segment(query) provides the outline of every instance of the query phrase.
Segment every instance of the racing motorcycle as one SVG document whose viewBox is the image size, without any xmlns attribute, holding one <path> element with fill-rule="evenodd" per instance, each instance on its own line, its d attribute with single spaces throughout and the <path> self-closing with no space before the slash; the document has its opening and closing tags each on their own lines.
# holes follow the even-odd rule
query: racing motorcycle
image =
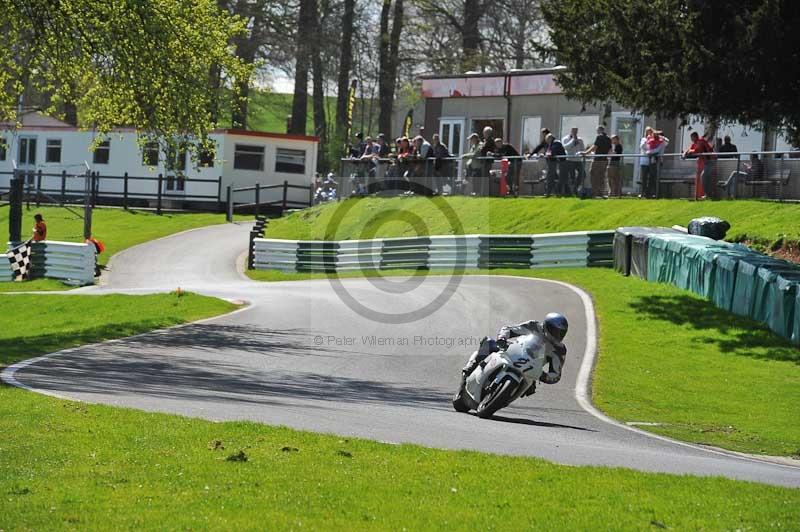
<svg viewBox="0 0 800 532">
<path fill-rule="evenodd" d="M 489 418 L 499 410 L 508 406 L 531 388 L 535 386 L 541 375 L 546 361 L 546 348 L 544 338 L 537 334 L 529 334 L 509 339 L 506 349 L 492 353 L 463 381 L 452 401 L 454 409 L 459 412 L 476 411 L 478 417 Z M 477 356 L 477 350 L 472 356 Z"/>
</svg>

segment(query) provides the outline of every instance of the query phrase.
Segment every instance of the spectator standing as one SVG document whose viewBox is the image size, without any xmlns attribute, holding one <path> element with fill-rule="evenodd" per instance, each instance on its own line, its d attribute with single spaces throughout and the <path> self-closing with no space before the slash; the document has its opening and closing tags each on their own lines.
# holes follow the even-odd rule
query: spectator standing
<svg viewBox="0 0 800 532">
<path fill-rule="evenodd" d="M 478 186 L 478 194 L 482 196 L 489 194 L 490 174 L 493 164 L 493 159 L 496 148 L 494 140 L 494 135 L 493 128 L 488 126 L 483 129 L 483 142 L 480 147 L 479 156 L 482 160 L 482 169 L 481 180 Z"/>
<path fill-rule="evenodd" d="M 432 164 L 429 163 L 429 158 L 432 158 L 432 147 L 430 143 L 420 135 L 414 138 L 414 147 L 416 154 L 415 169 L 414 169 L 416 177 L 430 177 L 432 174 Z"/>
<path fill-rule="evenodd" d="M 473 132 L 467 138 L 469 146 L 462 156 L 462 160 L 465 161 L 466 176 L 469 182 L 474 183 L 476 179 L 480 179 L 481 171 L 482 167 L 481 163 L 477 158 L 479 157 L 481 146 L 478 134 Z M 473 185 L 473 191 L 475 188 Z"/>
<path fill-rule="evenodd" d="M 520 154 L 514 146 L 507 142 L 503 142 L 503 138 L 496 138 L 495 141 L 496 150 L 495 154 L 500 159 L 509 158 L 509 167 L 507 179 L 507 184 L 509 189 L 509 193 L 519 194 L 520 186 L 521 164 Z"/>
<path fill-rule="evenodd" d="M 351 150 L 351 157 L 356 158 L 360 158 L 364 153 L 366 147 L 366 143 L 363 139 L 363 134 L 359 131 L 355 136 L 357 140 L 356 141 Z"/>
<path fill-rule="evenodd" d="M 724 138 L 719 150 L 720 153 L 737 153 L 738 149 L 736 145 L 732 144 L 730 136 L 726 135 Z M 720 155 L 719 158 L 732 158 L 737 157 L 734 155 Z"/>
<path fill-rule="evenodd" d="M 622 193 L 621 171 L 622 157 L 619 155 L 622 154 L 624 149 L 621 143 L 618 135 L 613 135 L 610 140 L 611 140 L 612 149 L 611 152 L 613 155 L 609 157 L 607 172 L 607 177 L 610 191 L 609 192 L 610 196 L 617 197 L 621 197 Z"/>
<path fill-rule="evenodd" d="M 546 137 L 552 132 L 547 128 L 542 128 L 541 131 L 540 143 L 528 154 L 527 153 L 528 158 L 533 158 L 531 157 L 538 155 L 541 151 L 543 154 L 548 145 L 546 141 Z"/>
<path fill-rule="evenodd" d="M 569 195 L 568 176 L 565 167 L 564 169 L 566 152 L 562 143 L 555 138 L 552 134 L 548 134 L 546 138 L 547 145 L 545 149 L 545 154 L 548 166 L 546 179 L 545 194 L 548 198 L 554 192 L 559 195 Z"/>
<path fill-rule="evenodd" d="M 379 156 L 380 146 L 374 142 L 372 138 L 368 136 L 365 142 L 364 152 L 360 158 L 360 161 L 367 165 L 367 173 L 369 177 L 376 177 Z"/>
<path fill-rule="evenodd" d="M 38 242 L 46 240 L 47 236 L 47 226 L 41 214 L 38 213 L 34 215 L 35 224 L 32 231 L 32 238 L 34 242 Z"/>
<path fill-rule="evenodd" d="M 432 135 L 432 157 L 434 158 L 433 169 L 433 174 L 434 178 L 433 183 L 434 193 L 440 194 L 444 192 L 444 178 L 448 177 L 450 165 L 448 159 L 450 154 L 447 146 L 441 142 L 438 134 Z"/>
<path fill-rule="evenodd" d="M 570 189 L 577 195 L 578 191 L 582 186 L 585 176 L 581 154 L 585 151 L 585 145 L 583 140 L 578 134 L 578 128 L 572 127 L 569 135 L 563 138 L 561 143 L 568 156 L 566 162 L 562 167 L 562 171 L 566 167 Z"/>
<path fill-rule="evenodd" d="M 390 149 L 389 145 L 386 141 L 385 134 L 380 132 L 377 138 L 377 142 L 379 149 L 378 156 L 383 159 L 387 158 L 390 153 Z"/>
<path fill-rule="evenodd" d="M 584 155 L 595 154 L 596 156 L 592 161 L 590 173 L 590 182 L 593 197 L 600 197 L 607 196 L 606 187 L 606 172 L 608 165 L 608 159 L 607 155 L 611 152 L 612 144 L 603 126 L 598 126 L 596 138 L 591 146 L 583 152 Z"/>
<path fill-rule="evenodd" d="M 693 144 L 682 154 L 686 158 L 696 158 L 696 194 L 700 199 L 704 199 L 713 195 L 713 178 L 715 155 L 708 155 L 714 153 L 714 148 L 705 138 L 700 136 L 697 132 L 692 132 L 690 136 Z"/>
</svg>

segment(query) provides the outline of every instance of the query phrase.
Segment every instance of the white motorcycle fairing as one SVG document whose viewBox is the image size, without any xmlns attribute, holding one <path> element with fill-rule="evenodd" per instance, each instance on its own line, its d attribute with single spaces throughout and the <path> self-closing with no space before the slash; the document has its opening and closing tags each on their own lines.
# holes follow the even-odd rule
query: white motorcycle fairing
<svg viewBox="0 0 800 532">
<path fill-rule="evenodd" d="M 546 348 L 543 338 L 535 333 L 514 338 L 509 344 L 506 350 L 490 354 L 473 372 L 466 380 L 465 390 L 473 409 L 481 402 L 486 391 L 497 385 L 507 377 L 512 378 L 518 385 L 509 403 L 518 398 L 539 380 L 546 362 Z"/>
</svg>

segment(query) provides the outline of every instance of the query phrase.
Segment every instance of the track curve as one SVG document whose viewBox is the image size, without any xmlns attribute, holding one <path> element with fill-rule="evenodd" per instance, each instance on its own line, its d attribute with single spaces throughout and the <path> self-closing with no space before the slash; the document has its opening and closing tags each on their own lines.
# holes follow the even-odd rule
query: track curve
<svg viewBox="0 0 800 532">
<path fill-rule="evenodd" d="M 566 464 L 616 466 L 648 471 L 721 476 L 800 488 L 800 467 L 762 461 L 674 442 L 627 429 L 591 414 L 575 398 L 583 354 L 592 350 L 592 323 L 579 292 L 562 283 L 513 277 L 465 276 L 442 307 L 426 319 L 409 324 L 387 325 L 365 319 L 344 305 L 328 280 L 261 284 L 247 279 L 236 270 L 249 227 L 231 224 L 196 230 L 131 248 L 115 257 L 106 284 L 79 292 L 86 294 L 153 292 L 181 288 L 215 296 L 249 301 L 251 305 L 242 311 L 210 320 L 49 355 L 5 370 L 4 380 L 45 393 L 73 399 L 220 420 L 251 420 L 297 428 L 386 441 L 518 455 L 531 455 Z M 454 412 L 449 403 L 461 367 L 481 335 L 493 333 L 500 325 L 539 316 L 558 308 L 570 318 L 569 355 L 561 383 L 541 387 L 537 394 L 501 411 L 494 421 Z M 447 277 L 429 276 L 405 294 L 395 279 L 356 279 L 341 281 L 354 298 L 368 306 L 399 313 L 423 305 L 446 287 Z"/>
</svg>

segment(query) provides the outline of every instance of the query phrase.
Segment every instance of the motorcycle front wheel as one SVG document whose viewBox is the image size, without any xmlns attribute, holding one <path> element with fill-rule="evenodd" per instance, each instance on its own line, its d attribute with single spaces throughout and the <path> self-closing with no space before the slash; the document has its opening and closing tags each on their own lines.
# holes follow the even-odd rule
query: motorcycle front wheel
<svg viewBox="0 0 800 532">
<path fill-rule="evenodd" d="M 477 408 L 477 416 L 481 418 L 490 418 L 495 412 L 509 404 L 516 388 L 517 382 L 510 377 L 505 377 L 480 403 Z"/>
</svg>

